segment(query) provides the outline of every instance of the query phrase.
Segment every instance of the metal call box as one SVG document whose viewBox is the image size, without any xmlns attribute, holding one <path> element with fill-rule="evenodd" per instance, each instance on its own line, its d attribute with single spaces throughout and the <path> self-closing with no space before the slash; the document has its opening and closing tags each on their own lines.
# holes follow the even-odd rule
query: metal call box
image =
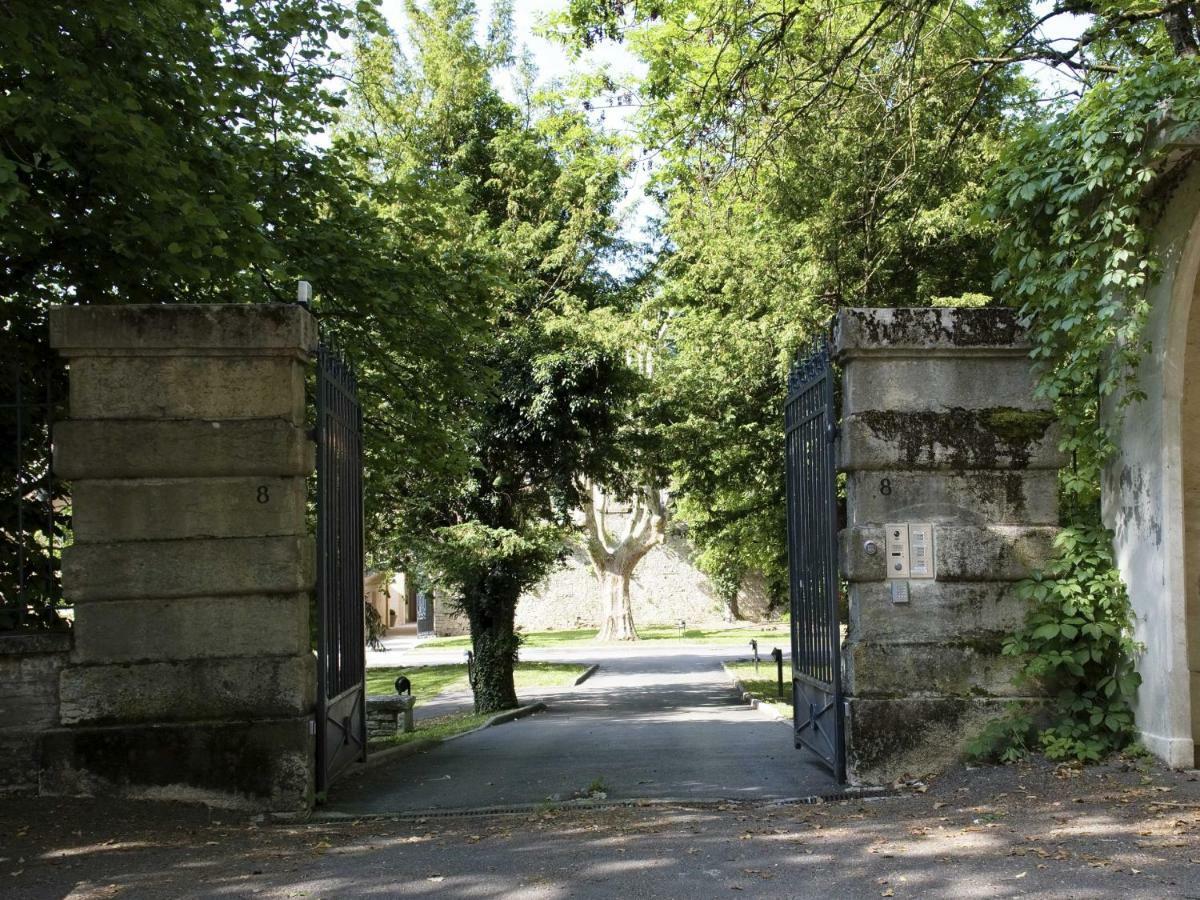
<svg viewBox="0 0 1200 900">
<path fill-rule="evenodd" d="M 885 524 L 885 564 L 891 592 L 891 603 L 896 604 L 909 603 L 909 579 L 935 579 L 933 524 L 899 523 Z"/>
</svg>

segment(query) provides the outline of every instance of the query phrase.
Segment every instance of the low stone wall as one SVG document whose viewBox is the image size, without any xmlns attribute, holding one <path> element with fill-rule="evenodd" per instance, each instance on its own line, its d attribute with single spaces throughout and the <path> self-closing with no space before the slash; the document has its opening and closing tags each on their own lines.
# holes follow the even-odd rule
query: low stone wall
<svg viewBox="0 0 1200 900">
<path fill-rule="evenodd" d="M 414 699 L 411 695 L 396 696 L 368 696 L 366 702 L 366 716 L 368 740 L 382 739 L 393 736 L 400 732 L 411 732 L 413 728 L 413 717 Z"/>
<path fill-rule="evenodd" d="M 455 608 L 454 604 L 449 601 L 444 594 L 439 591 L 434 593 L 431 601 L 434 609 L 433 620 L 434 635 L 441 637 L 448 637 L 470 635 L 470 626 L 467 617 Z"/>
<path fill-rule="evenodd" d="M 693 551 L 685 536 L 671 533 L 663 543 L 651 550 L 635 569 L 629 586 L 635 625 L 674 624 L 681 620 L 696 626 L 721 624 L 726 618 L 725 605 L 717 595 L 708 578 L 693 563 Z M 517 611 L 517 625 L 525 631 L 598 627 L 600 610 L 598 586 L 585 552 L 579 548 L 572 552 L 562 567 L 521 598 Z M 744 620 L 761 621 L 768 617 L 768 598 L 760 579 L 749 579 L 739 595 L 739 610 Z"/>
<path fill-rule="evenodd" d="M 640 561 L 634 572 L 630 587 L 635 625 L 673 625 L 682 620 L 690 626 L 716 626 L 726 622 L 726 609 L 709 580 L 693 563 L 694 551 L 684 535 L 669 534 L 663 544 L 655 547 Z M 592 628 L 599 628 L 600 602 L 597 583 L 590 562 L 582 549 L 574 549 L 561 566 L 532 590 L 522 596 L 517 606 L 516 623 L 518 629 L 528 632 Z M 760 576 L 749 576 L 739 593 L 738 606 L 741 618 L 748 621 L 766 621 L 777 617 L 780 611 L 770 612 L 767 588 Z M 456 613 L 440 595 L 435 601 L 435 632 L 439 637 L 470 634 L 466 617 Z"/>
<path fill-rule="evenodd" d="M 54 633 L 0 635 L 0 738 L 0 794 L 37 792 L 41 765 L 40 744 L 42 734 L 59 725 L 59 676 L 67 661 L 71 643 L 71 633 Z"/>
<path fill-rule="evenodd" d="M 840 463 L 847 476 L 847 528 L 842 532 L 841 567 L 849 586 L 850 617 L 843 661 L 847 700 L 848 766 L 852 780 L 881 783 L 937 771 L 960 757 L 967 743 L 1012 700 L 1038 702 L 1037 690 L 1016 680 L 1020 661 L 1000 655 L 1003 638 L 1024 621 L 1028 605 L 1017 595 L 1016 582 L 1037 570 L 1051 554 L 1057 519 L 1056 469 L 1062 464 L 1051 414 L 1032 397 L 1033 381 L 1027 343 L 1011 311 L 995 309 L 842 310 L 837 321 L 837 351 L 844 370 Z M 885 524 L 932 526 L 933 578 L 902 578 L 894 574 Z"/>
</svg>

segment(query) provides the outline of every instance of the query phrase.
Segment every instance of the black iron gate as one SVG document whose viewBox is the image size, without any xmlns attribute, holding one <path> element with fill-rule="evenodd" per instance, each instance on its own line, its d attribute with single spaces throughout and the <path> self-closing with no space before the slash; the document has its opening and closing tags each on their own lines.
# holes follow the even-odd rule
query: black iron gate
<svg viewBox="0 0 1200 900">
<path fill-rule="evenodd" d="M 318 349 L 316 414 L 317 460 L 318 628 L 317 791 L 324 791 L 340 771 L 354 761 L 366 758 L 365 676 L 365 630 L 362 462 L 362 419 L 355 374 L 338 353 L 322 344 Z"/>
<path fill-rule="evenodd" d="M 788 520 L 792 667 L 795 746 L 814 751 L 830 769 L 839 783 L 845 781 L 844 716 L 840 652 L 841 639 L 838 605 L 837 511 L 835 442 L 837 434 L 837 414 L 834 397 L 835 376 L 828 345 L 823 339 L 799 362 L 791 373 L 785 411 L 787 516 Z"/>
<path fill-rule="evenodd" d="M 62 599 L 60 563 L 62 544 L 69 532 L 69 504 L 65 487 L 52 470 L 51 424 L 60 417 L 64 407 L 59 398 L 65 396 L 65 367 L 47 356 L 51 353 L 43 341 L 19 333 L 5 335 L 0 350 L 4 364 L 0 372 L 0 482 L 4 483 L 0 512 L 0 633 L 39 630 L 66 630 L 69 622 L 58 614 Z"/>
</svg>

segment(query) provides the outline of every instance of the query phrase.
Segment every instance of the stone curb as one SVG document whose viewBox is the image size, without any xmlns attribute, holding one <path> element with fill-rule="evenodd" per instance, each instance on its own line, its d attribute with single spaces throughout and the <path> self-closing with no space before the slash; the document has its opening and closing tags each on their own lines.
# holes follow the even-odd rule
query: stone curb
<svg viewBox="0 0 1200 900">
<path fill-rule="evenodd" d="M 540 701 L 512 710 L 499 713 L 489 719 L 477 728 L 445 738 L 443 742 L 457 739 L 481 730 L 520 719 L 538 712 L 544 711 L 548 708 L 545 702 Z"/>
<path fill-rule="evenodd" d="M 361 768 L 355 771 L 354 774 L 369 770 L 388 761 L 409 756 L 428 749 L 441 743 L 442 739 L 426 738 L 419 738 L 407 743 L 377 751 L 368 755 L 366 761 L 360 764 Z"/>
<path fill-rule="evenodd" d="M 369 755 L 364 762 L 355 764 L 354 770 L 346 773 L 347 778 L 359 775 L 387 762 L 419 753 L 443 743 L 458 739 L 490 727 L 510 722 L 547 709 L 547 705 L 540 701 L 532 704 L 496 714 L 475 728 L 443 738 L 419 738 L 407 743 L 377 751 Z"/>
<path fill-rule="evenodd" d="M 590 678 L 600 668 L 599 664 L 593 664 L 574 681 L 574 685 L 577 686 L 581 684 Z"/>
<path fill-rule="evenodd" d="M 743 691 L 742 695 L 742 699 L 749 704 L 751 708 L 764 713 L 767 717 L 787 722 L 788 718 L 774 703 L 756 698 L 748 691 Z"/>
<path fill-rule="evenodd" d="M 733 684 L 734 689 L 749 706 L 769 718 L 786 723 L 791 719 L 777 707 L 772 702 L 755 698 L 753 694 L 745 688 L 744 684 L 730 673 L 722 662 L 722 669 Z"/>
</svg>

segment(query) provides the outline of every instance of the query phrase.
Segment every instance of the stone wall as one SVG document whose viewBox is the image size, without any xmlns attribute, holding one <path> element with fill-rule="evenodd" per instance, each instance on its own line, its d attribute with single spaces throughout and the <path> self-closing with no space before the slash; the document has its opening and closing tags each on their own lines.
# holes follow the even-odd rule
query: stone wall
<svg viewBox="0 0 1200 900">
<path fill-rule="evenodd" d="M 1033 398 L 1028 346 L 1011 311 L 992 309 L 842 310 L 837 319 L 836 350 L 844 370 L 840 463 L 847 476 L 847 527 L 842 534 L 841 566 L 849 587 L 850 616 L 844 650 L 849 769 L 853 781 L 882 783 L 939 770 L 961 756 L 967 742 L 1012 700 L 1038 701 L 1035 690 L 1016 682 L 1018 662 L 1000 654 L 1002 639 L 1024 620 L 1028 605 L 1017 596 L 1015 584 L 1047 560 L 1057 528 L 1056 469 L 1062 464 L 1051 414 Z M 894 595 L 884 525 L 894 523 L 932 525 L 934 578 L 905 580 Z"/>
<path fill-rule="evenodd" d="M 635 569 L 630 588 L 634 622 L 638 625 L 674 625 L 682 620 L 690 626 L 718 626 L 726 621 L 725 605 L 717 595 L 710 581 L 692 562 L 694 551 L 684 535 L 670 532 L 664 542 L 652 549 Z M 576 547 L 568 556 L 562 566 L 519 600 L 516 616 L 517 627 L 526 632 L 591 628 L 599 627 L 600 602 L 597 583 L 585 551 Z M 778 617 L 780 610 L 770 611 L 768 594 L 762 577 L 752 576 L 746 579 L 737 599 L 742 620 L 767 621 Z M 460 635 L 470 633 L 465 617 L 455 614 L 439 596 L 435 604 L 435 633 L 440 636 Z"/>
<path fill-rule="evenodd" d="M 45 738 L 42 787 L 48 793 L 113 793 L 201 800 L 215 804 L 302 810 L 311 802 L 315 665 L 310 647 L 309 604 L 314 582 L 313 545 L 305 520 L 307 482 L 315 456 L 306 429 L 305 367 L 317 333 L 305 310 L 286 305 L 180 306 L 64 307 L 51 312 L 51 342 L 70 364 L 70 419 L 55 426 L 55 466 L 72 484 L 74 543 L 63 554 L 64 593 L 75 606 L 75 646 L 59 680 L 59 725 Z"/>
<path fill-rule="evenodd" d="M 66 663 L 71 643 L 71 633 L 32 633 L 0 636 L 0 716 L 0 794 L 36 792 L 39 780 L 40 760 L 39 746 L 41 735 L 59 724 L 58 676 Z"/>
<path fill-rule="evenodd" d="M 467 617 L 456 609 L 442 591 L 435 590 L 431 593 L 434 612 L 433 619 L 434 634 L 440 637 L 470 635 L 470 626 Z"/>
<path fill-rule="evenodd" d="M 692 563 L 693 551 L 685 536 L 673 532 L 641 560 L 634 571 L 630 587 L 635 625 L 674 624 L 681 620 L 693 625 L 717 625 L 725 620 L 725 605 L 716 594 L 708 578 Z M 521 598 L 517 611 L 517 625 L 527 631 L 598 627 L 600 607 L 597 583 L 586 554 L 582 549 L 575 549 L 562 567 Z M 750 579 L 739 595 L 739 610 L 744 619 L 760 621 L 769 618 L 767 594 L 760 579 Z"/>
</svg>

